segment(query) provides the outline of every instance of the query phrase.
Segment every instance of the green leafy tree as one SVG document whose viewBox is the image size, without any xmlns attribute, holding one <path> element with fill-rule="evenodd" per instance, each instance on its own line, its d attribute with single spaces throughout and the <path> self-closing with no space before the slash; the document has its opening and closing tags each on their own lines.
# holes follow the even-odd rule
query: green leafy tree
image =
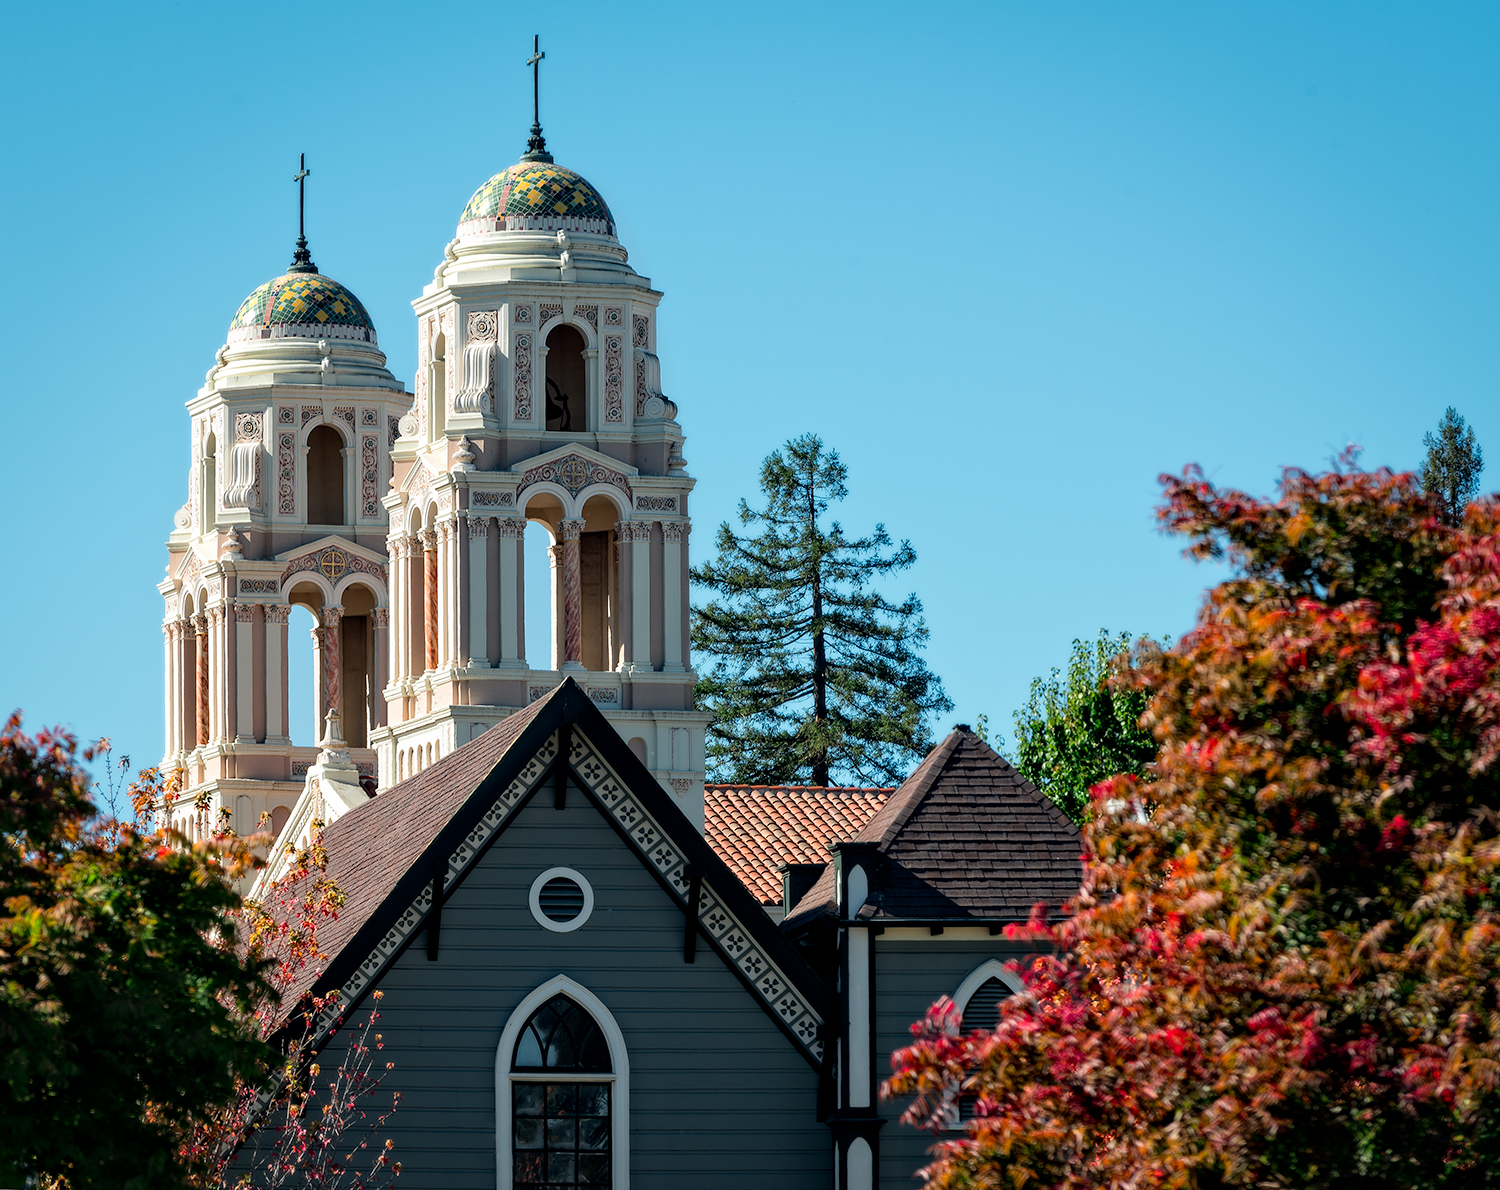
<svg viewBox="0 0 1500 1190">
<path fill-rule="evenodd" d="M 1014 714 L 1016 745 L 1012 759 L 1014 766 L 1076 822 L 1084 822 L 1091 802 L 1089 788 L 1115 774 L 1145 775 L 1158 750 L 1152 735 L 1139 724 L 1148 700 L 1144 691 L 1113 680 L 1127 669 L 1131 640 L 1126 632 L 1114 637 L 1102 629 L 1094 642 L 1074 639 L 1065 676 L 1055 667 L 1046 677 L 1033 679 L 1026 704 Z"/>
<path fill-rule="evenodd" d="M 182 1186 L 192 1172 L 179 1156 L 180 1140 L 195 1119 L 235 1096 L 237 1080 L 258 1081 L 273 1057 L 252 1021 L 252 1008 L 268 996 L 262 963 L 236 948 L 234 880 L 243 874 L 248 852 L 227 853 L 211 844 L 175 845 L 160 835 L 96 817 L 74 738 L 57 731 L 28 738 L 14 714 L 0 733 L 0 1183 L 17 1186 L 24 1179 L 58 1185 L 146 1190 Z"/>
<path fill-rule="evenodd" d="M 847 471 L 836 453 L 811 434 L 793 440 L 764 460 L 760 480 L 764 510 L 740 501 L 738 520 L 752 531 L 740 536 L 726 522 L 717 535 L 718 557 L 692 571 L 692 579 L 714 595 L 694 612 L 693 645 L 702 676 L 697 691 L 699 705 L 715 715 L 708 734 L 708 761 L 716 779 L 743 783 L 829 782 L 831 776 L 867 783 L 900 781 L 913 759 L 931 748 L 929 720 L 953 705 L 919 653 L 929 635 L 914 593 L 894 604 L 873 588 L 874 582 L 911 567 L 917 556 L 908 541 L 893 549 L 883 524 L 865 536 L 850 539 L 838 521 L 823 523 L 830 504 L 845 499 Z"/>
<path fill-rule="evenodd" d="M 1453 526 L 1462 521 L 1465 508 L 1479 493 L 1479 477 L 1483 467 L 1483 456 L 1473 431 L 1451 405 L 1445 412 L 1436 435 L 1430 432 L 1424 435 L 1423 445 L 1428 450 L 1419 474 L 1423 490 L 1441 505 L 1444 521 Z"/>
</svg>

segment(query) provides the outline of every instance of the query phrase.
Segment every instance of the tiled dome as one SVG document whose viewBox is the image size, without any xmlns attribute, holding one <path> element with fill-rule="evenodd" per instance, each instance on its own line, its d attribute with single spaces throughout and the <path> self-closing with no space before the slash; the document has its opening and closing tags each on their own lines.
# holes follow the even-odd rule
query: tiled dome
<svg viewBox="0 0 1500 1190">
<path fill-rule="evenodd" d="M 353 339 L 373 343 L 377 342 L 372 320 L 358 298 L 336 281 L 313 272 L 289 272 L 260 286 L 245 299 L 231 323 L 229 338 L 230 343 L 285 337 Z"/>
<path fill-rule="evenodd" d="M 523 161 L 495 175 L 474 193 L 461 215 L 458 231 L 461 237 L 482 232 L 513 230 L 576 231 L 614 236 L 615 230 L 610 210 L 599 192 L 576 172 L 546 161 Z"/>
</svg>

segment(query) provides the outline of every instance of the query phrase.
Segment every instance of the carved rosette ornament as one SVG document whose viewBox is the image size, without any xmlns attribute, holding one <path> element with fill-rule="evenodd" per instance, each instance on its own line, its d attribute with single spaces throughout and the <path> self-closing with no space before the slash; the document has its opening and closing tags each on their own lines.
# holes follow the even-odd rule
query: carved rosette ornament
<svg viewBox="0 0 1500 1190">
<path fill-rule="evenodd" d="M 597 332 L 598 326 L 598 315 L 599 307 L 595 305 L 575 305 L 573 309 L 573 318 L 587 321 L 593 330 Z"/>
<path fill-rule="evenodd" d="M 623 308 L 619 307 L 606 307 L 604 313 L 604 322 L 606 326 L 623 326 Z"/>
<path fill-rule="evenodd" d="M 560 459 L 532 468 L 524 473 L 518 489 L 518 496 L 529 487 L 539 482 L 553 482 L 566 489 L 574 497 L 585 487 L 599 482 L 614 485 L 628 498 L 630 494 L 628 478 L 622 473 L 576 454 L 570 454 Z"/>
<path fill-rule="evenodd" d="M 277 460 L 278 506 L 280 514 L 295 514 L 295 435 L 290 432 L 280 432 L 277 439 Z"/>
<path fill-rule="evenodd" d="M 539 308 L 539 325 L 544 326 L 550 321 L 561 317 L 563 308 L 560 304 L 552 304 L 542 303 Z"/>
</svg>

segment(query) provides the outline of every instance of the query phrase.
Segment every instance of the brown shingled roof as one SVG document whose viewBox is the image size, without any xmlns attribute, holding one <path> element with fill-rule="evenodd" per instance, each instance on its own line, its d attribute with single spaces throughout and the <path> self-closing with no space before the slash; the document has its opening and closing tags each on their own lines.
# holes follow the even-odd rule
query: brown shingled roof
<svg viewBox="0 0 1500 1190">
<path fill-rule="evenodd" d="M 782 880 L 777 868 L 781 863 L 827 863 L 829 843 L 854 838 L 890 797 L 892 788 L 709 784 L 704 787 L 705 836 L 717 854 L 763 905 L 779 904 L 782 898 Z"/>
<path fill-rule="evenodd" d="M 1025 919 L 1038 901 L 1056 907 L 1077 893 L 1082 876 L 1080 831 L 1051 801 L 970 731 L 956 730 L 943 740 L 859 832 L 855 841 L 877 843 L 883 861 L 873 883 L 875 891 L 863 914 L 879 919 L 996 921 Z M 795 926 L 835 909 L 832 864 L 789 914 L 785 926 Z"/>
</svg>

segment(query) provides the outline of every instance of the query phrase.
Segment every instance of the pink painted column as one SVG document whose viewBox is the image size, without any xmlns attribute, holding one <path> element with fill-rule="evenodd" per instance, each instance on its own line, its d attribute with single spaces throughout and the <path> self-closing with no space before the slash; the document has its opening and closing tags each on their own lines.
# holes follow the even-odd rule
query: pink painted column
<svg viewBox="0 0 1500 1190">
<path fill-rule="evenodd" d="M 437 532 L 429 528 L 421 533 L 424 552 L 424 605 L 426 670 L 436 670 L 438 663 L 438 581 Z"/>
<path fill-rule="evenodd" d="M 196 745 L 206 745 L 209 740 L 209 699 L 210 695 L 208 617 L 200 612 L 194 616 L 192 621 L 196 636 Z"/>
<path fill-rule="evenodd" d="M 563 665 L 581 666 L 581 588 L 580 537 L 584 524 L 582 520 L 565 520 L 559 524 L 562 549 L 563 615 Z"/>
<path fill-rule="evenodd" d="M 323 674 L 323 705 L 320 709 L 318 729 L 320 738 L 327 712 L 331 709 L 338 709 L 342 719 L 343 711 L 340 702 L 341 655 L 340 644 L 342 609 L 338 607 L 324 607 L 321 613 L 323 628 L 322 654 Z"/>
</svg>

